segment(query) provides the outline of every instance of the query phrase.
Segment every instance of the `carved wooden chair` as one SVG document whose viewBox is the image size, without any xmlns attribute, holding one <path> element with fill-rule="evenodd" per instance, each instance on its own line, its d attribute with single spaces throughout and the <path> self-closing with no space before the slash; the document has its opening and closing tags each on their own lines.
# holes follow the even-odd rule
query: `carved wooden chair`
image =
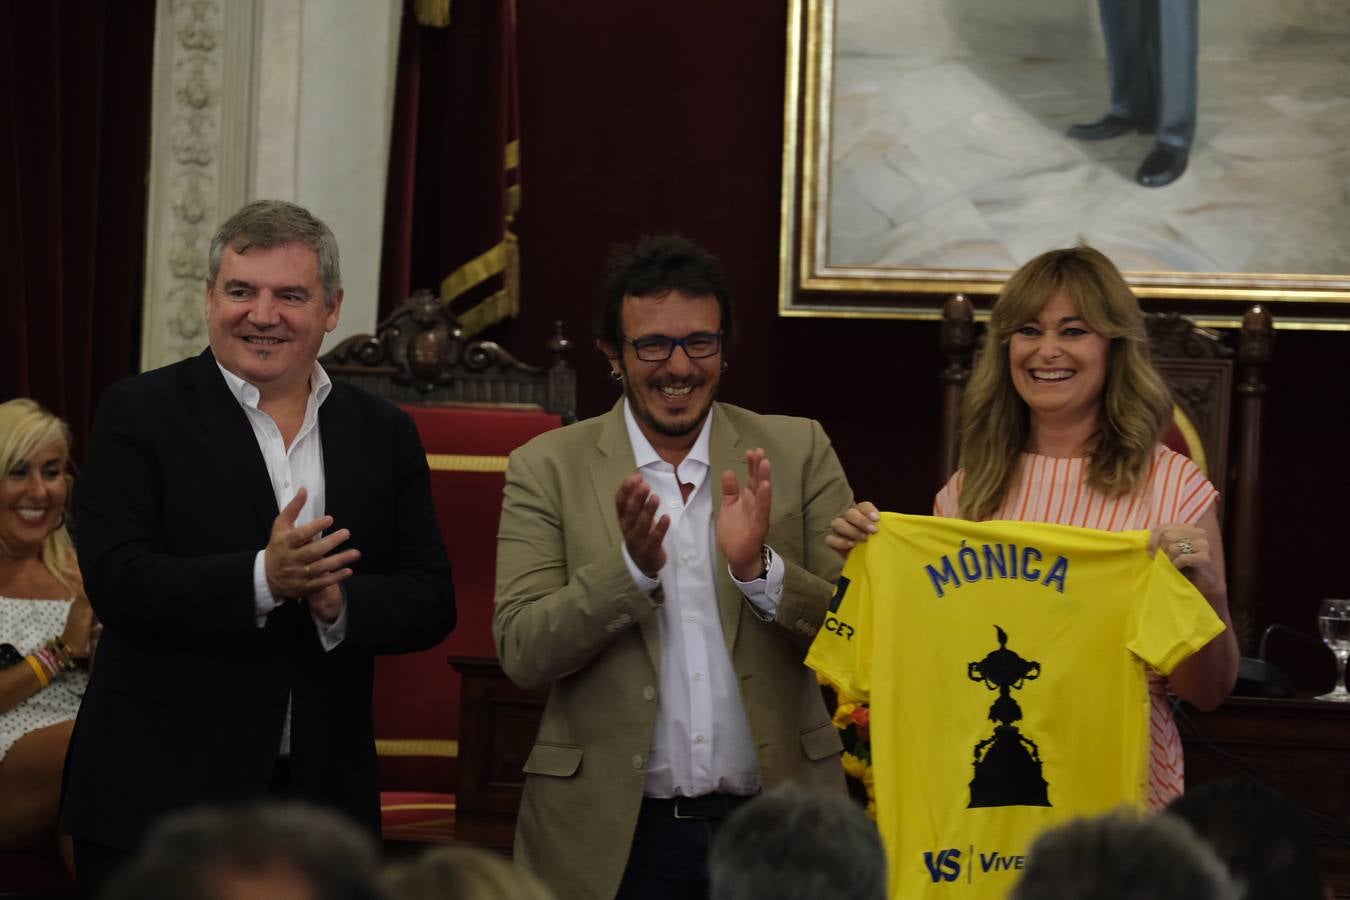
<svg viewBox="0 0 1350 900">
<path fill-rule="evenodd" d="M 1266 389 L 1261 370 L 1269 362 L 1273 329 L 1270 313 L 1258 304 L 1247 311 L 1233 348 L 1229 336 L 1198 326 L 1178 313 L 1150 313 L 1145 316 L 1154 363 L 1174 393 L 1173 422 L 1163 440 L 1167 446 L 1192 458 L 1221 492 L 1220 517 L 1224 527 L 1230 603 L 1236 633 L 1244 654 L 1253 654 L 1256 644 L 1259 506 L 1258 502 L 1261 418 Z M 939 474 L 942 484 L 958 466 L 961 402 L 977 346 L 973 307 L 967 298 L 957 294 L 944 303 L 940 345 L 947 363 L 940 377 L 944 389 Z"/>
<path fill-rule="evenodd" d="M 575 374 L 564 358 L 571 345 L 558 326 L 547 347 L 553 361 L 546 369 L 525 365 L 493 341 L 468 341 L 443 302 L 421 290 L 378 325 L 376 334 L 349 337 L 319 360 L 330 375 L 398 403 L 412 415 L 427 453 L 440 526 L 453 569 L 458 617 L 455 631 L 437 647 L 426 652 L 376 658 L 373 713 L 380 772 L 383 827 L 386 840 L 442 843 L 453 839 L 459 768 L 460 677 L 449 665 L 450 656 L 496 659 L 491 627 L 495 581 L 495 546 L 507 457 L 511 451 L 539 433 L 575 420 Z"/>
<path fill-rule="evenodd" d="M 562 334 L 561 321 L 555 324 L 555 335 L 547 345 L 553 361 L 546 370 L 524 364 L 493 341 L 465 341 L 460 326 L 445 304 L 428 290 L 419 290 L 378 326 L 375 335 L 355 335 L 343 341 L 320 360 L 329 374 L 398 403 L 421 405 L 473 405 L 546 411 L 560 416 L 565 424 L 575 421 L 575 373 L 563 358 L 572 345 Z"/>
</svg>

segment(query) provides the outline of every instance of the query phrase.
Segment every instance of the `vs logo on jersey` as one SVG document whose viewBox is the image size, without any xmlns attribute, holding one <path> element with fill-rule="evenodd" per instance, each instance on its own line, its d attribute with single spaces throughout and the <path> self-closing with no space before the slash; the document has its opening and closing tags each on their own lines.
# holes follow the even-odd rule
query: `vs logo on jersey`
<svg viewBox="0 0 1350 900">
<path fill-rule="evenodd" d="M 961 850 L 954 848 L 949 848 L 938 851 L 925 851 L 924 856 L 924 861 L 933 883 L 941 881 L 954 882 L 959 878 L 961 871 Z"/>
<path fill-rule="evenodd" d="M 829 607 L 829 611 L 833 613 L 837 613 L 847 590 L 850 584 L 850 579 L 841 575 L 837 580 L 836 585 L 836 589 L 830 601 Z"/>
</svg>

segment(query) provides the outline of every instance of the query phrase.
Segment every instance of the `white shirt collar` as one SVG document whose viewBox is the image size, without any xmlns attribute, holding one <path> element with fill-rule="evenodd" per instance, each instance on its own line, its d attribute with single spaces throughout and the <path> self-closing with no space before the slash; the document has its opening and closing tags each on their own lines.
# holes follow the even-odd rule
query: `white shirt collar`
<svg viewBox="0 0 1350 900">
<path fill-rule="evenodd" d="M 242 406 L 257 409 L 260 401 L 260 392 L 258 388 L 224 367 L 217 360 L 216 362 L 232 394 Z M 309 381 L 311 399 L 315 409 L 322 405 L 332 388 L 332 383 L 324 368 L 315 360 Z"/>
<path fill-rule="evenodd" d="M 631 446 L 633 450 L 636 464 L 639 469 L 658 463 L 669 465 L 661 458 L 639 426 L 633 413 L 628 398 L 625 397 L 623 407 L 624 418 Z M 710 408 L 693 445 L 681 464 L 692 462 L 699 463 L 706 467 L 710 466 L 710 427 L 714 411 Z"/>
</svg>

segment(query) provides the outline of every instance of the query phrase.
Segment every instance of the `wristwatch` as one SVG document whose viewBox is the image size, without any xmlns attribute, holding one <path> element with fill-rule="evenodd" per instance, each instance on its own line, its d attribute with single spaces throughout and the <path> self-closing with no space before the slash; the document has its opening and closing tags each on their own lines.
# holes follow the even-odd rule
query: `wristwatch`
<svg viewBox="0 0 1350 900">
<path fill-rule="evenodd" d="M 0 670 L 17 664 L 23 662 L 24 657 L 13 644 L 4 643 L 0 645 Z"/>
<path fill-rule="evenodd" d="M 758 578 L 759 580 L 766 579 L 773 559 L 773 553 L 767 544 L 761 546 L 761 553 L 762 571 Z"/>
</svg>

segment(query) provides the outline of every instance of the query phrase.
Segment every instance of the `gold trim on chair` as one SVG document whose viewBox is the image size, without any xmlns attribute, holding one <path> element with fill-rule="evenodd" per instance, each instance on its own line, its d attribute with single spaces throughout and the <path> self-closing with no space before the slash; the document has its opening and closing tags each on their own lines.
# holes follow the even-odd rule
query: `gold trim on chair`
<svg viewBox="0 0 1350 900">
<path fill-rule="evenodd" d="M 458 758 L 459 741 L 451 739 L 376 739 L 377 755 L 388 757 L 405 757 L 409 756 Z"/>
<path fill-rule="evenodd" d="M 456 804 L 452 802 L 450 803 L 418 803 L 396 804 L 382 804 L 380 809 L 384 812 L 411 811 L 424 810 L 443 810 L 454 811 L 456 808 Z M 432 823 L 419 823 L 424 825 Z"/>
<path fill-rule="evenodd" d="M 1187 444 L 1188 455 L 1196 464 L 1204 475 L 1209 476 L 1207 460 L 1204 445 L 1194 424 L 1184 411 L 1178 406 L 1174 404 L 1172 420 Z"/>
<path fill-rule="evenodd" d="M 502 456 L 435 454 L 427 454 L 428 467 L 433 471 L 475 472 L 481 473 L 506 472 L 508 457 Z"/>
</svg>

